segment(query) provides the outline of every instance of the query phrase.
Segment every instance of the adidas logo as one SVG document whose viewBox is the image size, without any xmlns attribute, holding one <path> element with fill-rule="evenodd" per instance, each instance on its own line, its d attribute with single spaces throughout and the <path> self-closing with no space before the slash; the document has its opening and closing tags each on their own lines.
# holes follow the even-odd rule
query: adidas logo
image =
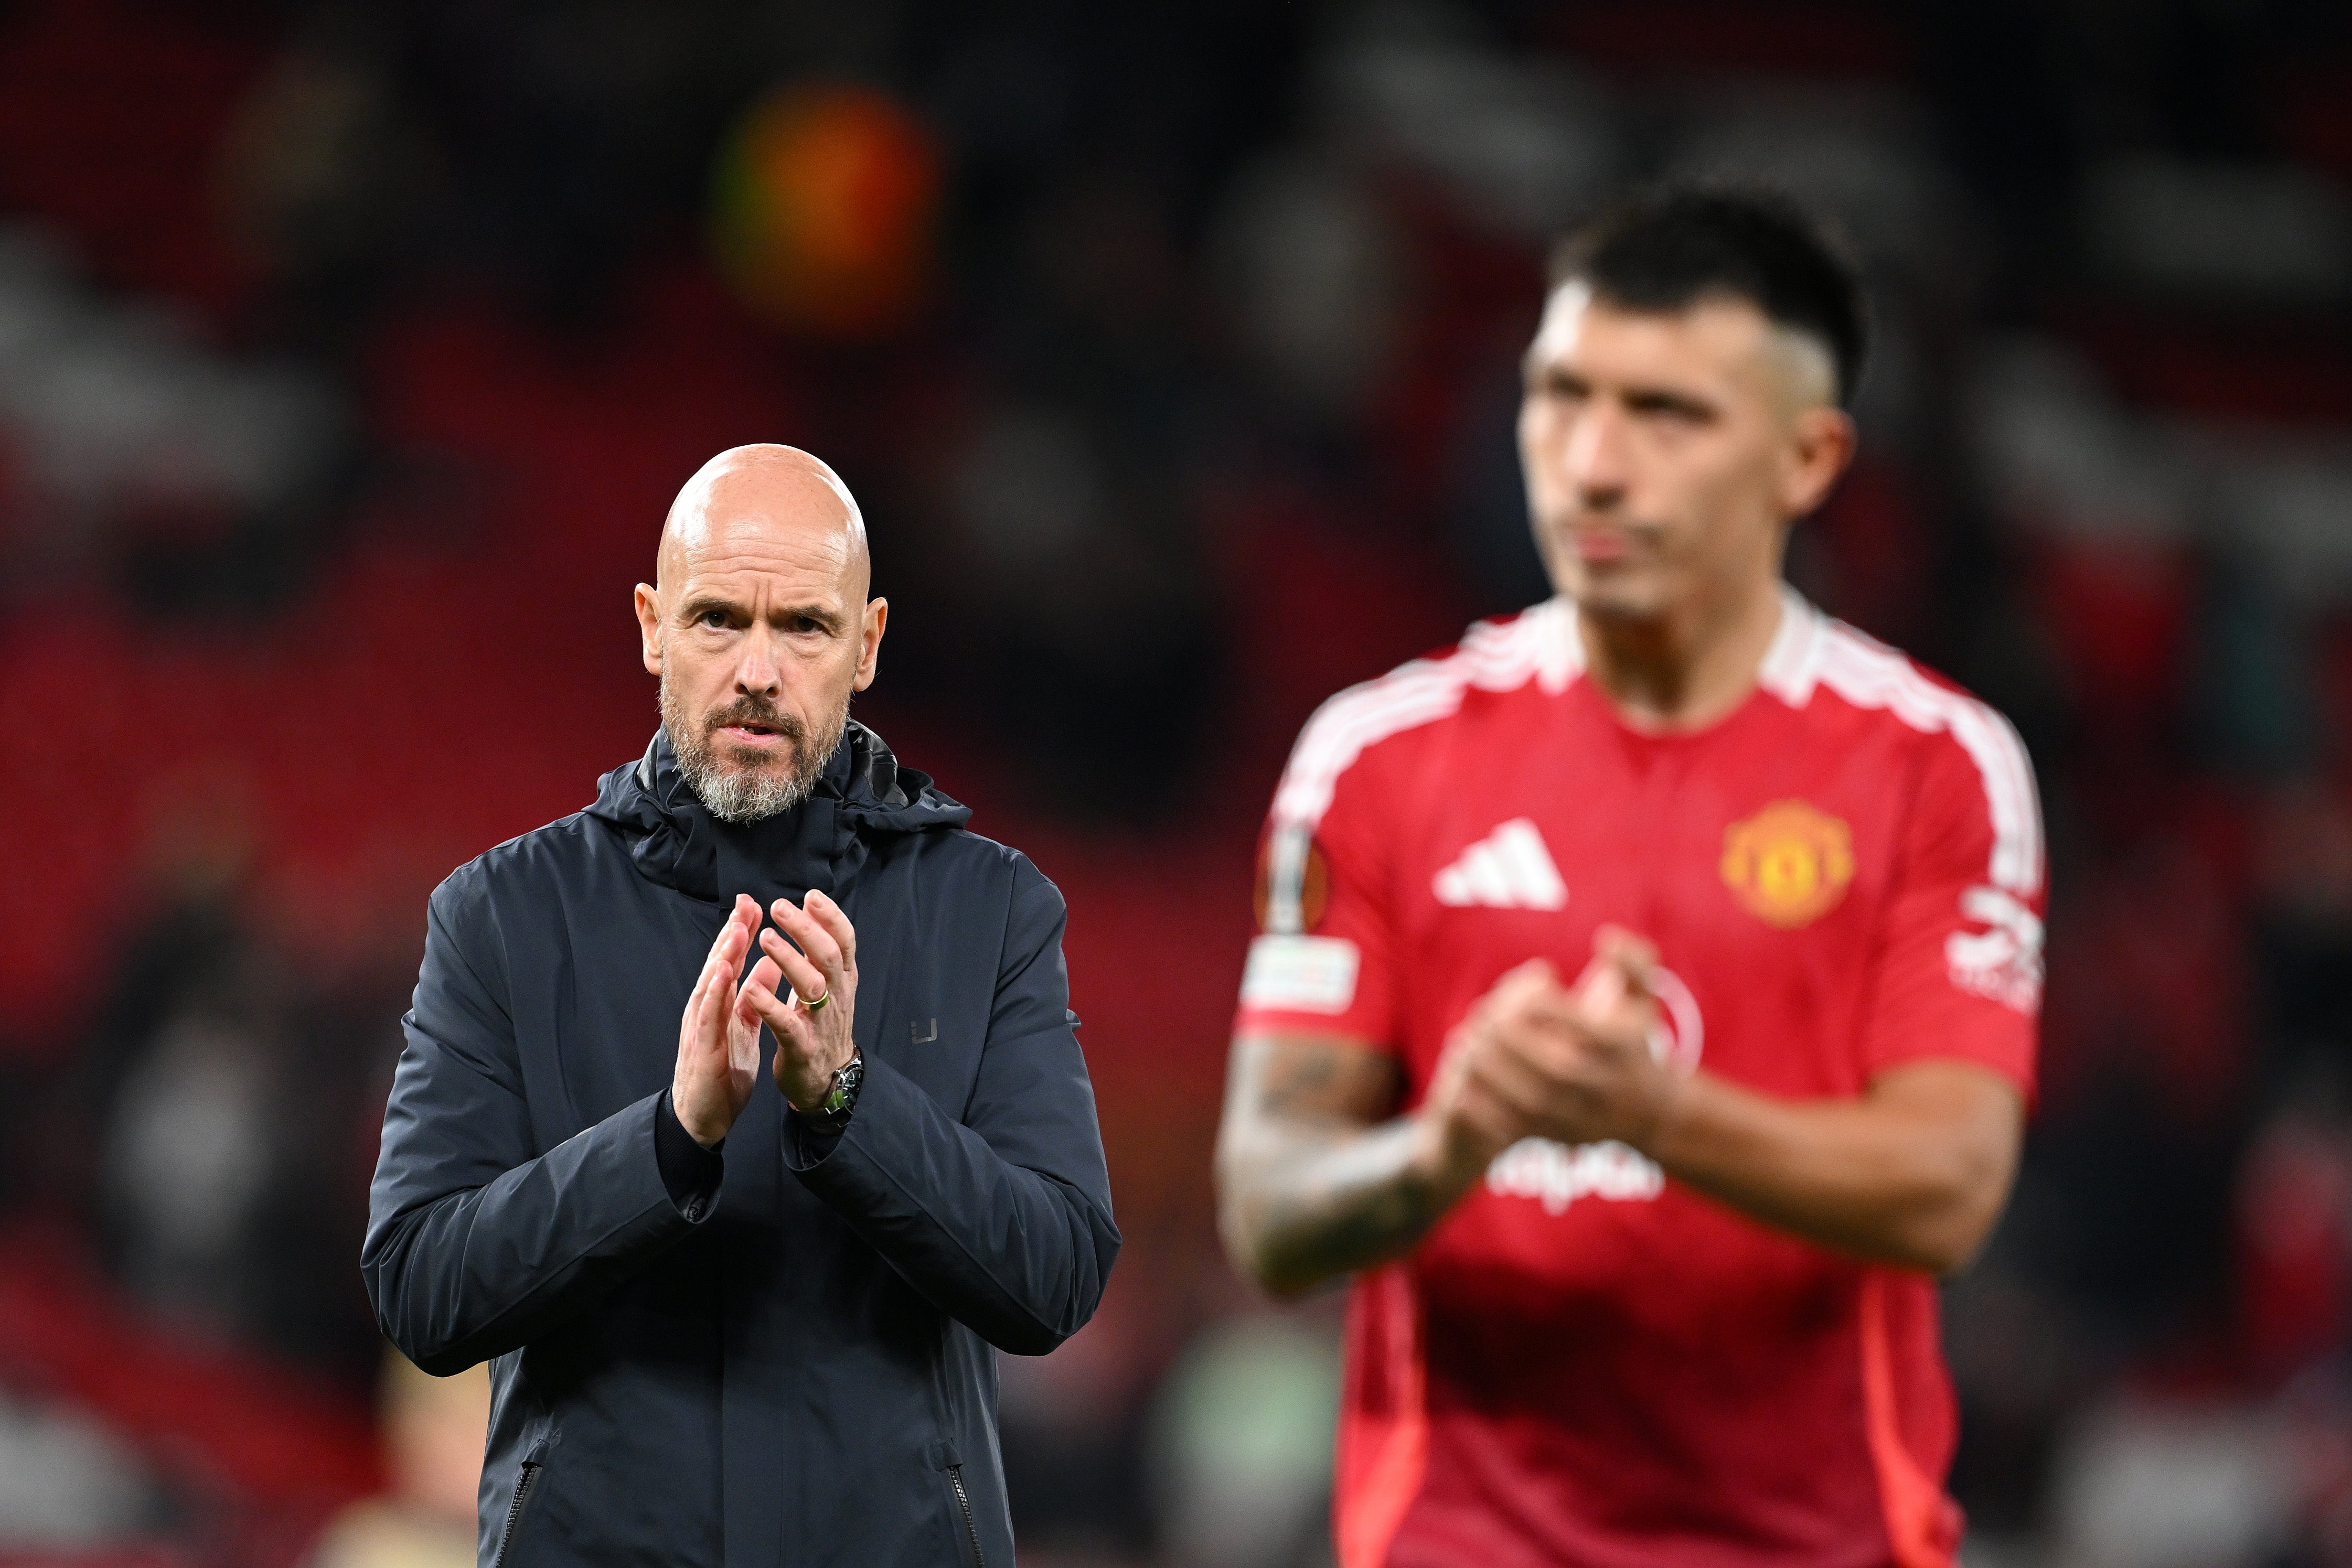
<svg viewBox="0 0 2352 1568">
<path fill-rule="evenodd" d="M 1569 903 L 1569 893 L 1534 822 L 1521 817 L 1506 822 L 1466 848 L 1455 861 L 1435 873 L 1433 891 L 1438 903 L 1446 905 L 1559 910 Z"/>
</svg>

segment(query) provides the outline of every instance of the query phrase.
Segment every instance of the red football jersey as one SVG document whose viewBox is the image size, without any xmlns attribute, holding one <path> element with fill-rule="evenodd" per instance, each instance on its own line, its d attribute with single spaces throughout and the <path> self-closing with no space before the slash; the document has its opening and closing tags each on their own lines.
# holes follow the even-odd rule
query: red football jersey
<svg viewBox="0 0 2352 1568">
<path fill-rule="evenodd" d="M 1573 609 L 1563 600 L 1472 629 L 1458 647 L 1334 696 L 1305 727 L 1277 792 L 1265 846 L 1265 933 L 1251 946 L 1237 1028 L 1336 1033 L 1397 1054 L 1417 1103 L 1450 1030 L 1504 972 L 1534 955 L 1576 974 L 1604 922 L 1646 935 L 1661 953 L 1662 1052 L 1753 1089 L 1793 1099 L 1855 1096 L 1885 1068 L 1929 1057 L 1980 1062 L 2031 1093 L 2041 970 L 2043 846 L 2030 764 L 2012 729 L 1993 710 L 1790 594 L 1755 692 L 1726 719 L 1694 735 L 1637 734 L 1582 674 Z M 1950 1565 L 1961 1521 L 1942 1489 L 1957 1431 L 1930 1277 L 1844 1259 L 1685 1189 L 1625 1145 L 1515 1145 L 1408 1260 L 1361 1277 L 1351 1299 L 1335 1511 L 1341 1568 L 1655 1568 L 1661 1564 Z"/>
</svg>

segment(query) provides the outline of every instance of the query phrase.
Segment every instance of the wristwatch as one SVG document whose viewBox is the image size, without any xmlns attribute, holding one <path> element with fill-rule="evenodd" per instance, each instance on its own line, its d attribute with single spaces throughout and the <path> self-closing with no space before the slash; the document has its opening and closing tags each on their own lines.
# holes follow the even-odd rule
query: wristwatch
<svg viewBox="0 0 2352 1568">
<path fill-rule="evenodd" d="M 828 1095 L 814 1108 L 802 1113 L 814 1132 L 836 1134 L 845 1128 L 853 1113 L 862 1084 L 864 1067 L 861 1051 L 854 1051 L 850 1061 L 833 1073 Z"/>
</svg>

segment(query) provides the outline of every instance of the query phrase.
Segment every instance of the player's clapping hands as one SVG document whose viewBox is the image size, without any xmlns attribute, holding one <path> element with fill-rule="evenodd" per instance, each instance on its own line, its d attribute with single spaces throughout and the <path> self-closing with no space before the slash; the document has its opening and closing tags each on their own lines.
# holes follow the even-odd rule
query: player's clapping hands
<svg viewBox="0 0 2352 1568">
<path fill-rule="evenodd" d="M 1456 1029 L 1432 1087 L 1427 1112 L 1437 1118 L 1452 1158 L 1476 1169 L 1521 1137 L 1540 1136 L 1572 1145 L 1611 1138 L 1640 1148 L 1667 1116 L 1683 1080 L 1651 1047 L 1658 1013 L 1650 981 L 1656 957 L 1650 945 L 1615 926 L 1596 933 L 1594 957 L 1572 985 L 1564 985 L 1548 960 L 1533 959 L 1505 974 Z"/>
</svg>

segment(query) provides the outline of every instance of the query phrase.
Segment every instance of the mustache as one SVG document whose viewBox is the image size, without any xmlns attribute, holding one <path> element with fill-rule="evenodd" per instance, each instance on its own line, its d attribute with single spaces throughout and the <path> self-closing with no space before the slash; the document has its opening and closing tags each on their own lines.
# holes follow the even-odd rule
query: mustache
<svg viewBox="0 0 2352 1568">
<path fill-rule="evenodd" d="M 746 696 L 707 715 L 703 724 L 706 736 L 722 727 L 756 726 L 777 732 L 797 744 L 803 744 L 810 738 L 806 726 L 795 716 L 782 712 L 756 698 Z"/>
</svg>

